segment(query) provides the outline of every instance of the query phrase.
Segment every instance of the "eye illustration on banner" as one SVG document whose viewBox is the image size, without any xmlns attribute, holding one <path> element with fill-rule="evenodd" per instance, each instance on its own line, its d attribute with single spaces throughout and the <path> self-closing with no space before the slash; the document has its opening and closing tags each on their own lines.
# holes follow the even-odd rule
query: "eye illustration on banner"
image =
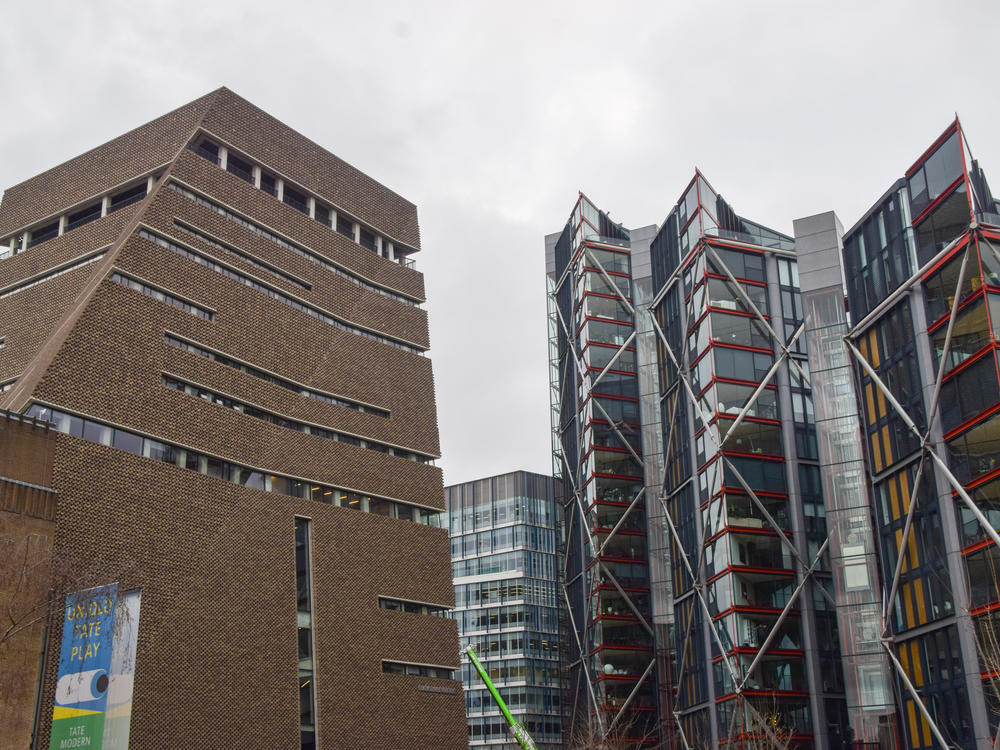
<svg viewBox="0 0 1000 750">
<path fill-rule="evenodd" d="M 83 747 L 99 750 L 103 748 L 126 747 L 131 704 L 131 691 L 138 619 L 139 592 L 126 593 L 120 600 L 117 583 L 76 592 L 67 596 L 49 749 L 56 750 Z"/>
</svg>

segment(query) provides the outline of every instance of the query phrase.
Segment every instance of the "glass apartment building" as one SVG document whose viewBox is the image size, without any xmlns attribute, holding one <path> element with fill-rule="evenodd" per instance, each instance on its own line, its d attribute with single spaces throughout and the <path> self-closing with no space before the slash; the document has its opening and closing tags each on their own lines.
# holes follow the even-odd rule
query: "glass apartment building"
<svg viewBox="0 0 1000 750">
<path fill-rule="evenodd" d="M 552 477 L 520 471 L 446 487 L 446 508 L 442 523 L 450 533 L 456 606 L 452 614 L 458 625 L 462 655 L 461 679 L 464 684 L 470 748 L 517 748 L 504 717 L 464 650 L 471 644 L 516 720 L 524 724 L 539 748 L 562 748 L 562 686 L 559 658 L 559 595 L 556 556 L 556 514 Z"/>
<path fill-rule="evenodd" d="M 793 239 L 739 216 L 697 172 L 653 238 L 651 254 L 656 295 L 652 307 L 657 336 L 665 470 L 660 495 L 670 522 L 676 671 L 676 716 L 685 742 L 692 747 L 753 747 L 774 742 L 787 747 L 811 747 L 818 736 L 839 747 L 844 731 L 844 694 L 825 520 L 802 309 Z"/>
<path fill-rule="evenodd" d="M 661 674 L 670 664 L 656 644 L 666 642 L 666 621 L 656 622 L 650 580 L 664 579 L 662 542 L 652 557 L 647 514 L 647 463 L 643 442 L 640 394 L 655 353 L 650 330 L 642 325 L 640 295 L 649 289 L 648 231 L 631 232 L 613 221 L 581 193 L 563 230 L 546 238 L 553 460 L 564 530 L 560 565 L 565 567 L 563 592 L 567 623 L 563 643 L 569 685 L 564 707 L 568 723 L 576 736 L 608 737 L 627 745 L 644 746 L 661 742 L 659 719 L 670 715 L 659 707 L 670 700 L 657 691 L 670 684 Z M 650 459 L 655 464 L 656 447 L 652 446 Z"/>
<path fill-rule="evenodd" d="M 843 262 L 853 326 L 847 338 L 861 389 L 860 405 L 873 490 L 883 584 L 887 593 L 885 630 L 892 643 L 901 730 L 906 747 L 996 748 L 1000 663 L 997 637 L 1000 608 L 1000 463 L 1000 378 L 997 367 L 1000 323 L 1000 212 L 957 118 L 843 237 Z"/>
<path fill-rule="evenodd" d="M 956 119 L 846 233 L 833 211 L 796 220 L 792 237 L 739 216 L 698 171 L 660 225 L 630 230 L 615 224 L 582 195 L 564 232 L 546 237 L 554 461 L 564 518 L 568 636 L 565 640 L 574 725 L 585 718 L 610 737 L 623 710 L 654 712 L 664 746 L 690 748 L 1000 748 L 1000 322 L 1000 209 Z"/>
</svg>

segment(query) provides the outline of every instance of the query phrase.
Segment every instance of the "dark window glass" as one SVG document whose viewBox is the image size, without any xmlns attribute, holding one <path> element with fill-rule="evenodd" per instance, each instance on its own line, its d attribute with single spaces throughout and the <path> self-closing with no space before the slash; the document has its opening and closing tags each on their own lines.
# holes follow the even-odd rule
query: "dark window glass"
<svg viewBox="0 0 1000 750">
<path fill-rule="evenodd" d="M 83 439 L 105 445 L 111 445 L 113 432 L 112 428 L 88 420 L 84 420 Z"/>
<path fill-rule="evenodd" d="M 363 227 L 360 230 L 359 241 L 361 245 L 373 251 L 376 251 L 376 239 L 374 234 Z"/>
<path fill-rule="evenodd" d="M 764 378 L 772 364 L 772 356 L 767 354 L 716 346 L 714 349 L 715 375 L 722 378 L 755 382 L 759 382 Z"/>
<path fill-rule="evenodd" d="M 759 320 L 754 317 L 721 314 L 713 312 L 710 316 L 711 324 L 711 337 L 713 342 L 760 348 L 770 349 L 771 345 L 770 336 L 763 327 Z"/>
<path fill-rule="evenodd" d="M 207 460 L 207 467 L 206 472 L 208 476 L 219 478 L 226 478 L 227 473 L 226 468 L 226 463 L 222 460 L 208 457 Z"/>
<path fill-rule="evenodd" d="M 283 192 L 283 202 L 304 213 L 308 213 L 308 206 L 307 199 L 305 195 L 285 185 Z"/>
<path fill-rule="evenodd" d="M 948 187 L 963 174 L 963 169 L 958 132 L 956 131 L 940 146 L 931 154 L 909 179 L 909 190 L 912 216 L 916 217 Z"/>
<path fill-rule="evenodd" d="M 113 447 L 135 454 L 141 455 L 143 439 L 139 436 L 122 430 L 114 430 Z"/>
<path fill-rule="evenodd" d="M 101 217 L 102 207 L 102 203 L 96 203 L 77 212 L 69 215 L 66 227 L 67 232 L 68 231 L 84 225 Z"/>
<path fill-rule="evenodd" d="M 964 182 L 915 227 L 916 231 L 918 263 L 922 265 L 929 261 L 952 241 L 968 228 L 971 220 L 969 205 Z"/>
<path fill-rule="evenodd" d="M 348 218 L 342 215 L 337 216 L 336 230 L 340 233 L 348 237 L 353 239 L 354 235 L 353 228 L 353 222 Z"/>
<path fill-rule="evenodd" d="M 954 323 L 945 370 L 947 372 L 973 356 L 990 343 L 991 337 L 984 299 L 981 297 L 958 314 Z M 947 334 L 947 325 L 942 325 L 931 335 L 935 357 L 935 365 L 937 366 L 943 353 Z M 896 348 L 889 348 L 888 352 L 895 352 Z"/>
<path fill-rule="evenodd" d="M 260 181 L 260 189 L 270 194 L 275 197 L 277 197 L 277 183 L 275 177 L 267 173 L 261 172 Z"/>
<path fill-rule="evenodd" d="M 59 224 L 59 220 L 32 231 L 30 237 L 27 247 L 32 247 L 36 245 L 58 236 Z"/>
<path fill-rule="evenodd" d="M 154 440 L 146 439 L 146 449 L 148 454 L 151 459 L 167 463 L 176 464 L 177 458 L 177 450 L 173 447 Z"/>
<path fill-rule="evenodd" d="M 195 146 L 194 151 L 204 158 L 216 164 L 219 164 L 219 147 L 214 143 L 207 139 L 203 139 Z"/>
<path fill-rule="evenodd" d="M 314 211 L 315 215 L 314 218 L 321 223 L 325 224 L 326 226 L 330 226 L 331 220 L 330 212 L 329 208 L 316 202 Z"/>
<path fill-rule="evenodd" d="M 746 253 L 713 246 L 714 251 L 725 266 L 736 278 L 762 282 L 766 281 L 766 275 L 764 267 L 764 256 L 756 253 Z M 724 269 L 719 267 L 710 256 L 708 268 L 711 272 L 720 275 L 726 275 Z"/>
<path fill-rule="evenodd" d="M 235 175 L 249 183 L 253 184 L 253 169 L 251 164 L 230 153 L 227 158 L 227 171 Z"/>
<path fill-rule="evenodd" d="M 311 612 L 310 595 L 309 568 L 309 523 L 307 519 L 295 518 L 295 539 L 298 611 Z"/>
<path fill-rule="evenodd" d="M 957 374 L 949 380 L 942 384 L 940 398 L 942 427 L 944 432 L 948 432 L 1000 401 L 1000 389 L 994 356 L 992 352 Z"/>
<path fill-rule="evenodd" d="M 967 482 L 978 476 L 992 471 L 1000 465 L 1000 420 L 988 419 L 982 423 L 947 441 L 947 447 L 952 460 L 952 470 L 960 481 Z"/>
<path fill-rule="evenodd" d="M 137 202 L 143 199 L 146 195 L 146 183 L 143 184 L 117 194 L 111 197 L 109 212 L 112 212 L 126 206 Z"/>
<path fill-rule="evenodd" d="M 970 244 L 966 250 L 955 255 L 931 278 L 924 283 L 926 292 L 925 296 L 928 321 L 932 323 L 950 311 L 953 302 L 959 275 L 964 257 L 970 249 L 973 254 L 966 263 L 965 276 L 959 295 L 960 301 L 964 300 L 981 288 L 982 281 L 976 260 L 974 247 Z"/>
<path fill-rule="evenodd" d="M 969 491 L 969 493 L 978 507 L 987 518 L 994 529 L 1000 529 L 1000 479 L 994 479 Z M 963 545 L 968 545 L 987 538 L 986 532 L 974 513 L 962 503 L 957 501 L 960 510 L 963 536 Z"/>
</svg>

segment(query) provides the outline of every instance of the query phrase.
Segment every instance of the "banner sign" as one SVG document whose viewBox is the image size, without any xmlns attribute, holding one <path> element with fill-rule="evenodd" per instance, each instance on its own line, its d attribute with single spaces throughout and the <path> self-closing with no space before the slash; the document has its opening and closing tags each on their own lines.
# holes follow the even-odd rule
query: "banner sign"
<svg viewBox="0 0 1000 750">
<path fill-rule="evenodd" d="M 117 583 L 73 593 L 67 596 L 49 750 L 62 750 L 85 747 L 94 750 L 102 750 L 109 684 L 117 593 Z"/>
<path fill-rule="evenodd" d="M 141 590 L 119 592 L 115 614 L 113 644 L 111 654 L 102 750 L 128 750 L 138 627 L 141 599 Z"/>
</svg>

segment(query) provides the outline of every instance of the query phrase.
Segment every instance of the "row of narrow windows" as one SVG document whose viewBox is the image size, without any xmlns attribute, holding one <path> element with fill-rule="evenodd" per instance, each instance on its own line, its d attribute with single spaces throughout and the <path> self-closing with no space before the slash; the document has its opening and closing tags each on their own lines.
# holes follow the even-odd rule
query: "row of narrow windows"
<svg viewBox="0 0 1000 750">
<path fill-rule="evenodd" d="M 431 605 L 417 602 L 395 599 L 384 597 L 379 597 L 379 607 L 383 609 L 406 612 L 439 617 L 448 617 L 450 609 L 447 607 Z"/>
<path fill-rule="evenodd" d="M 265 294 L 283 303 L 344 331 L 406 351 L 423 356 L 423 350 L 395 339 L 369 331 L 336 318 L 314 306 L 302 302 L 277 289 L 237 271 L 168 238 L 145 229 L 140 229 L 138 235 L 242 284 Z"/>
<path fill-rule="evenodd" d="M 165 386 L 234 410 L 281 427 L 332 440 L 421 463 L 430 463 L 433 459 L 427 456 L 378 442 L 360 438 L 349 434 L 327 429 L 284 417 L 190 383 L 185 382 L 174 377 L 164 374 L 161 379 Z"/>
<path fill-rule="evenodd" d="M 400 294 L 368 281 L 354 273 L 329 261 L 320 255 L 301 245 L 291 242 L 283 237 L 211 200 L 171 180 L 167 185 L 168 188 L 262 237 L 309 260 L 365 289 L 412 306 L 419 306 L 419 300 Z"/>
<path fill-rule="evenodd" d="M 87 256 L 79 260 L 75 260 L 54 269 L 40 276 L 12 286 L 0 292 L 0 299 L 8 297 L 90 264 L 91 264 L 101 259 L 105 255 L 104 251 Z"/>
<path fill-rule="evenodd" d="M 269 373 L 214 351 L 183 340 L 167 333 L 165 339 L 168 344 L 235 369 L 310 398 L 350 408 L 363 413 L 373 414 L 387 419 L 390 414 L 387 410 L 334 396 L 302 386 L 294 382 Z"/>
<path fill-rule="evenodd" d="M 23 233 L 11 237 L 8 242 L 0 244 L 0 260 L 12 256 L 44 242 L 90 223 L 113 212 L 142 200 L 148 193 L 149 188 L 155 177 L 143 179 L 142 184 L 134 185 L 119 192 L 105 196 L 99 200 L 71 214 L 65 214 L 54 220 Z"/>
<path fill-rule="evenodd" d="M 118 272 L 114 272 L 111 276 L 111 280 L 165 303 L 175 308 L 194 315 L 200 318 L 211 321 L 214 316 L 213 312 L 154 287 Z"/>
<path fill-rule="evenodd" d="M 148 437 L 36 403 L 26 409 L 25 416 L 52 423 L 57 431 L 92 442 L 108 446 L 254 489 L 301 498 L 431 526 L 439 526 L 439 512 L 395 500 L 384 499 L 354 491 L 264 472 Z"/>
<path fill-rule="evenodd" d="M 389 674 L 403 674 L 438 679 L 445 679 L 449 680 L 453 679 L 453 669 L 446 667 L 439 667 L 401 662 L 383 661 L 382 664 L 383 672 Z"/>
<path fill-rule="evenodd" d="M 299 663 L 298 674 L 300 705 L 301 746 L 303 750 L 315 750 L 316 744 L 315 700 L 315 680 L 313 656 L 315 650 L 312 632 L 312 570 L 311 523 L 307 518 L 295 517 L 295 548 L 297 604 L 298 644 Z"/>
<path fill-rule="evenodd" d="M 396 245 L 362 224 L 324 204 L 313 196 L 307 195 L 306 191 L 293 188 L 288 182 L 269 173 L 264 169 L 238 156 L 207 138 L 203 137 L 191 147 L 194 152 L 211 162 L 322 224 L 334 230 L 373 252 L 407 267 L 413 268 L 413 261 L 405 256 L 404 247 Z"/>
<path fill-rule="evenodd" d="M 295 285 L 306 290 L 311 289 L 311 284 L 296 277 L 267 262 L 214 238 L 193 226 L 184 222 L 175 219 L 174 225 L 210 245 L 249 264 L 266 271 Z"/>
</svg>

